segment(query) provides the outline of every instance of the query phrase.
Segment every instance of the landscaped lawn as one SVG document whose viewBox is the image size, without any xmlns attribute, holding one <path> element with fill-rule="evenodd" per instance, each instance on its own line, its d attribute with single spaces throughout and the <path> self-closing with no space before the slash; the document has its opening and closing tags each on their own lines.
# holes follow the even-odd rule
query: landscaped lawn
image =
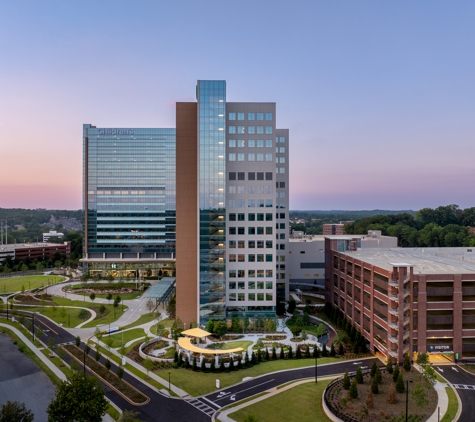
<svg viewBox="0 0 475 422">
<path fill-rule="evenodd" d="M 170 318 L 168 318 L 161 321 L 160 320 L 160 324 L 162 324 L 164 328 L 170 328 L 172 327 L 175 320 Z M 151 332 L 155 334 L 156 336 L 156 325 L 151 328 Z"/>
<path fill-rule="evenodd" d="M 221 349 L 222 350 L 228 350 L 236 348 L 242 348 L 247 352 L 249 346 L 253 344 L 253 342 L 251 341 L 231 341 L 233 342 L 225 343 Z"/>
<path fill-rule="evenodd" d="M 66 308 L 69 306 L 75 306 L 94 310 L 96 313 L 96 318 L 92 321 L 84 326 L 83 328 L 95 327 L 99 325 L 112 323 L 118 319 L 122 314 L 122 303 L 117 307 L 115 311 L 112 305 L 104 304 L 106 303 L 86 302 L 66 299 L 58 296 L 53 296 L 52 301 L 59 306 L 56 307 L 56 314 L 53 314 L 52 308 L 46 307 L 23 307 L 20 305 L 15 304 L 13 309 L 21 309 L 33 312 L 39 312 L 53 319 L 55 322 L 64 324 L 68 327 L 68 313 L 70 316 L 70 326 L 73 327 L 88 319 L 80 320 L 73 320 L 80 310 L 76 309 Z M 99 309 L 101 305 L 105 305 L 106 311 L 101 316 Z M 47 302 L 43 303 L 48 306 L 52 306 L 52 304 Z M 66 316 L 62 310 L 64 306 Z M 124 310 L 126 310 L 127 306 L 124 306 Z"/>
<path fill-rule="evenodd" d="M 446 391 L 449 399 L 448 408 L 444 416 L 441 421 L 442 422 L 451 422 L 454 418 L 458 410 L 458 401 L 456 396 L 452 388 L 450 387 L 446 387 Z"/>
<path fill-rule="evenodd" d="M 298 368 L 314 365 L 314 359 L 296 359 L 292 360 L 279 360 L 264 362 L 251 368 L 227 373 L 212 373 L 194 372 L 190 370 L 178 369 L 166 370 L 166 372 L 171 372 L 171 383 L 186 391 L 193 396 L 203 395 L 216 390 L 216 379 L 219 379 L 222 388 L 241 382 L 244 377 L 254 377 L 268 373 L 281 370 Z M 342 361 L 337 358 L 318 358 L 319 365 L 338 361 Z M 163 371 L 157 371 L 156 374 L 166 379 L 168 374 Z"/>
<path fill-rule="evenodd" d="M 103 336 L 102 341 L 106 344 L 109 337 L 113 339 L 112 348 L 119 348 L 122 344 L 122 338 L 124 346 L 128 342 L 135 339 L 145 336 L 145 331 L 141 328 L 132 329 L 113 334 L 109 336 L 105 335 Z"/>
<path fill-rule="evenodd" d="M 75 327 L 85 321 L 91 317 L 91 313 L 89 311 L 85 311 L 86 315 L 84 319 L 80 319 L 79 316 L 81 309 L 74 308 L 60 307 L 27 307 L 15 306 L 14 309 L 20 309 L 30 312 L 36 312 L 49 318 L 59 324 L 63 324 L 65 328 L 66 327 L 71 328 Z"/>
<path fill-rule="evenodd" d="M 312 382 L 302 384 L 254 404 L 232 413 L 229 416 L 238 422 L 242 422 L 251 415 L 255 417 L 259 422 L 274 422 L 279 420 L 288 421 L 297 420 L 301 422 L 329 421 L 322 409 L 322 395 L 325 388 L 329 381 L 321 381 L 316 384 Z"/>
<path fill-rule="evenodd" d="M 160 313 L 148 313 L 140 316 L 138 320 L 124 327 L 125 328 L 130 328 L 138 326 L 152 321 L 160 316 Z"/>
<path fill-rule="evenodd" d="M 7 293 L 20 292 L 23 288 L 26 290 L 34 289 L 40 287 L 58 283 L 66 279 L 67 278 L 60 276 L 46 275 L 36 275 L 34 276 L 24 276 L 20 277 L 4 278 L 0 279 L 0 293 Z"/>
</svg>

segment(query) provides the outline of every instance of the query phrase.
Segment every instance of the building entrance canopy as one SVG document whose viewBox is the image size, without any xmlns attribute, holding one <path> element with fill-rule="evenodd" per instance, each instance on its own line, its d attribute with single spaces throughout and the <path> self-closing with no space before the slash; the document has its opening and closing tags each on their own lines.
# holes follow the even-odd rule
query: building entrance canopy
<svg viewBox="0 0 475 422">
<path fill-rule="evenodd" d="M 163 277 L 162 279 L 147 290 L 144 296 L 145 298 L 149 298 L 156 299 L 158 304 L 166 302 L 170 299 L 173 294 L 175 290 L 176 278 L 174 277 Z"/>
</svg>

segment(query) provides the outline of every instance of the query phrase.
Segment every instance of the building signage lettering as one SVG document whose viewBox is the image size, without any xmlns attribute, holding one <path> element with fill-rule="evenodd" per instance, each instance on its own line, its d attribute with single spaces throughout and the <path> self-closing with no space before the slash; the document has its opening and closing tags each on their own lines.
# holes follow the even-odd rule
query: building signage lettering
<svg viewBox="0 0 475 422">
<path fill-rule="evenodd" d="M 99 135 L 134 135 L 134 130 L 132 129 L 99 129 L 98 132 Z"/>
<path fill-rule="evenodd" d="M 450 345 L 429 345 L 428 348 L 428 352 L 435 352 L 433 353 L 442 352 L 451 352 L 452 350 L 452 346 Z"/>
</svg>

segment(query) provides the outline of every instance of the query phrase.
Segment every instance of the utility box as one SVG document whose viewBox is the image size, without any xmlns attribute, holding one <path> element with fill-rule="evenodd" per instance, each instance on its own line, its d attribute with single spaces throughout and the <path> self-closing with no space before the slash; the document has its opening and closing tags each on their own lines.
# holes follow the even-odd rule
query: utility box
<svg viewBox="0 0 475 422">
<path fill-rule="evenodd" d="M 216 388 L 219 389 L 220 387 L 220 380 L 218 379 L 216 379 Z"/>
</svg>

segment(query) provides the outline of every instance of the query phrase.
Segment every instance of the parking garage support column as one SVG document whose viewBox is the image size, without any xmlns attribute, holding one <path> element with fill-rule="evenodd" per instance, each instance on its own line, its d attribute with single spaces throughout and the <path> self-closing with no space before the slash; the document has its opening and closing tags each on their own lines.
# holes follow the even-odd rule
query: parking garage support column
<svg viewBox="0 0 475 422">
<path fill-rule="evenodd" d="M 453 352 L 459 354 L 459 358 L 462 357 L 462 341 L 463 333 L 462 329 L 463 315 L 463 310 L 462 312 L 463 304 L 462 281 L 462 277 L 459 273 L 454 276 L 453 306 Z"/>
</svg>

